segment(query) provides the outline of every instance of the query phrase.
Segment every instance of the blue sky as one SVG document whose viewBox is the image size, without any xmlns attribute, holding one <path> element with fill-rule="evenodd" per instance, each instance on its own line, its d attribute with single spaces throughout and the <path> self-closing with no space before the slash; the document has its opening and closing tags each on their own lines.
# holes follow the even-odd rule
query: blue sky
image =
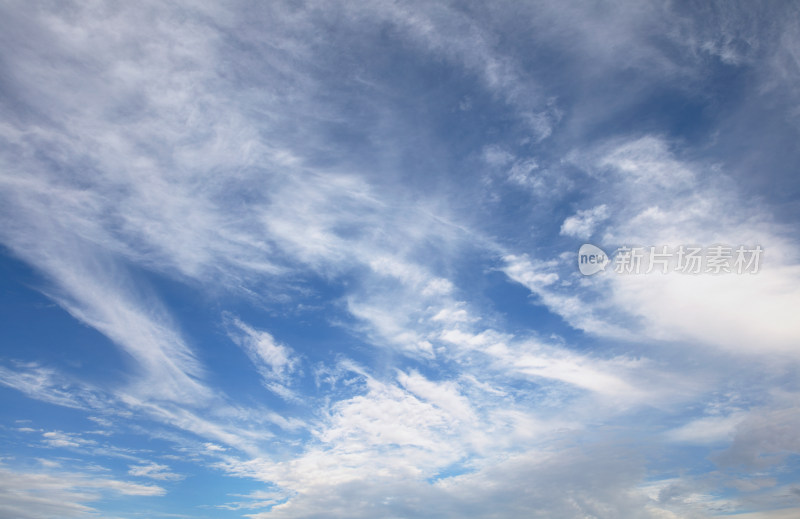
<svg viewBox="0 0 800 519">
<path fill-rule="evenodd" d="M 800 516 L 800 324 L 800 242 L 796 227 L 800 212 L 800 8 L 793 2 L 645 2 L 623 1 L 447 2 L 411 1 L 47 2 L 10 0 L 0 10 L 0 518 L 449 518 L 574 517 L 783 519 Z M 576 251 L 588 242 L 611 254 L 620 247 L 739 246 L 763 249 L 758 272 L 681 274 L 673 257 L 669 272 L 580 275 Z"/>
</svg>

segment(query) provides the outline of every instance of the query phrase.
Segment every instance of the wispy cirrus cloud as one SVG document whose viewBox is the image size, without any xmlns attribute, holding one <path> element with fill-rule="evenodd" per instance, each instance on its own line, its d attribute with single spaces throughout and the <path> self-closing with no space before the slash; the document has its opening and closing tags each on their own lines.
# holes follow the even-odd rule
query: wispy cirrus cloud
<svg viewBox="0 0 800 519">
<path fill-rule="evenodd" d="M 130 496 L 159 496 L 165 493 L 164 488 L 154 485 L 145 485 L 112 479 L 101 478 L 88 474 L 64 472 L 19 471 L 2 466 L 0 470 L 0 479 L 3 483 L 0 492 L 0 511 L 4 516 L 28 519 L 37 519 L 43 517 L 90 517 L 98 512 L 86 504 L 99 500 L 108 494 L 118 494 Z"/>
<path fill-rule="evenodd" d="M 266 387 L 284 397 L 297 399 L 290 389 L 292 375 L 299 367 L 299 357 L 288 346 L 278 343 L 271 334 L 262 330 L 256 330 L 236 318 L 229 318 L 231 329 L 229 335 L 233 341 L 242 347 L 260 375 Z"/>
<path fill-rule="evenodd" d="M 796 15 L 782 17 L 775 38 L 760 21 L 748 26 L 748 8 L 712 9 L 697 24 L 677 5 L 546 1 L 527 4 L 371 3 L 169 4 L 8 4 L 1 7 L 0 238 L 11 254 L 38 272 L 36 287 L 76 321 L 101 333 L 118 349 L 120 380 L 82 381 L 97 365 L 65 370 L 71 351 L 49 363 L 4 363 L 0 383 L 40 402 L 64 407 L 73 422 L 13 433 L 43 436 L 33 448 L 90 459 L 115 456 L 112 446 L 144 438 L 155 453 L 134 450 L 123 466 L 99 476 L 9 469 L 8 515 L 39 517 L 91 514 L 104 495 L 161 496 L 193 469 L 221 480 L 264 484 L 265 491 L 234 490 L 218 512 L 273 517 L 522 516 L 535 509 L 545 516 L 704 517 L 756 507 L 791 490 L 771 474 L 788 468 L 795 453 L 793 387 L 797 261 L 796 239 L 760 201 L 747 200 L 716 142 L 759 117 L 716 107 L 736 103 L 718 91 L 744 69 L 770 73 L 752 81 L 784 101 L 794 95 L 792 50 Z M 599 245 L 710 242 L 763 243 L 769 260 L 757 277 L 578 277 L 572 240 L 595 238 Z M 694 460 L 676 468 L 690 448 L 727 449 L 713 461 L 724 475 L 673 478 L 686 467 L 708 471 Z M 736 479 L 737 498 L 720 495 L 735 464 L 770 472 Z M 112 433 L 107 441 L 79 430 L 99 417 Z M 157 480 L 160 486 L 124 482 L 129 477 Z M 760 109 L 763 96 L 742 95 Z M 52 357 L 42 345 L 29 355 Z M 197 318 L 194 305 L 213 309 Z"/>
<path fill-rule="evenodd" d="M 170 472 L 169 466 L 153 462 L 143 464 L 130 466 L 128 473 L 133 476 L 151 478 L 149 479 L 170 481 L 183 479 L 182 475 Z"/>
</svg>

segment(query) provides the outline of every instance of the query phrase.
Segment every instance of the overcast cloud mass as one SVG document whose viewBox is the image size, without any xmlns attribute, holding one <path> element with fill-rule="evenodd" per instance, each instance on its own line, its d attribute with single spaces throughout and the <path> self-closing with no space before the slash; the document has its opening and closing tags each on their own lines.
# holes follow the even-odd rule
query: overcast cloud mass
<svg viewBox="0 0 800 519">
<path fill-rule="evenodd" d="M 699 518 L 784 519 L 800 517 L 800 175 L 800 7 L 796 2 L 724 1 L 298 1 L 153 2 L 4 0 L 0 10 L 0 518 L 521 518 Z M 579 273 L 577 250 L 587 242 L 612 255 L 623 248 L 743 247 L 763 250 L 757 271 L 680 273 L 676 257 L 650 273 L 617 273 L 615 262 L 590 277 Z"/>
</svg>

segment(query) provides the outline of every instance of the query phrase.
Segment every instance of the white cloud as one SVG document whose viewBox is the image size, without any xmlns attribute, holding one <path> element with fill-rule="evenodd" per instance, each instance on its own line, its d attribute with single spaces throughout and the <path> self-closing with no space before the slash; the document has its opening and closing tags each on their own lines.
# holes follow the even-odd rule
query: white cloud
<svg viewBox="0 0 800 519">
<path fill-rule="evenodd" d="M 688 187 L 696 180 L 696 176 L 687 165 L 674 158 L 665 140 L 652 136 L 644 137 L 625 142 L 620 142 L 609 150 L 598 160 L 597 165 L 602 168 L 610 168 L 618 177 L 626 187 L 626 194 L 634 190 L 630 187 L 635 185 L 635 192 L 651 195 L 655 191 L 665 188 Z M 630 201 L 635 203 L 640 201 L 635 199 Z"/>
<path fill-rule="evenodd" d="M 560 232 L 562 235 L 571 236 L 583 239 L 588 239 L 594 232 L 597 225 L 601 223 L 609 217 L 606 204 L 602 204 L 593 208 L 579 211 L 574 215 L 569 217 L 563 222 Z"/>
<path fill-rule="evenodd" d="M 44 441 L 48 446 L 55 447 L 77 447 L 96 444 L 96 442 L 92 440 L 87 440 L 76 434 L 65 433 L 60 431 L 52 431 L 43 433 Z"/>
<path fill-rule="evenodd" d="M 489 166 L 501 167 L 506 165 L 516 157 L 508 151 L 496 145 L 492 146 L 488 146 L 483 149 L 483 159 Z"/>
<path fill-rule="evenodd" d="M 145 477 L 157 480 L 170 481 L 183 479 L 182 475 L 171 472 L 169 466 L 152 462 L 151 462 L 140 465 L 133 465 L 129 467 L 128 474 L 139 477 Z"/>
<path fill-rule="evenodd" d="M 700 445 L 711 444 L 727 443 L 731 441 L 736 427 L 745 418 L 746 414 L 741 412 L 737 412 L 727 415 L 709 416 L 693 420 L 679 427 L 667 432 L 667 438 L 672 441 L 683 442 Z"/>
<path fill-rule="evenodd" d="M 544 262 L 533 260 L 526 256 L 519 256 L 511 254 L 503 257 L 504 265 L 501 270 L 512 280 L 521 284 L 538 296 L 543 304 L 566 320 L 571 326 L 584 331 L 614 338 L 627 339 L 633 338 L 631 332 L 622 326 L 603 318 L 602 311 L 608 307 L 608 303 L 603 299 L 595 299 L 590 303 L 585 301 L 571 290 L 557 290 L 552 288 L 560 278 L 555 271 L 558 265 L 556 261 Z"/>
<path fill-rule="evenodd" d="M 614 221 L 605 239 L 619 243 L 675 246 L 694 243 L 707 247 L 719 243 L 729 243 L 733 246 L 761 244 L 765 250 L 764 267 L 755 275 L 708 276 L 610 276 L 610 300 L 618 308 L 641 319 L 652 337 L 697 340 L 733 351 L 746 352 L 769 351 L 790 353 L 800 330 L 789 324 L 787 310 L 800 302 L 800 292 L 793 289 L 800 274 L 796 249 L 782 236 L 778 227 L 769 223 L 770 217 L 760 209 L 745 202 L 743 195 L 724 186 L 722 178 L 717 186 L 711 181 L 700 182 L 692 171 L 703 166 L 683 163 L 668 155 L 663 145 L 648 139 L 613 151 L 602 162 L 620 172 L 648 171 L 646 178 L 655 179 L 650 186 L 660 186 L 661 194 L 624 188 L 618 204 L 634 209 L 627 218 Z M 627 152 L 632 146 L 639 151 L 633 154 Z"/>
<path fill-rule="evenodd" d="M 474 413 L 468 399 L 462 395 L 457 385 L 451 382 L 437 383 L 431 382 L 416 372 L 407 373 L 399 372 L 398 379 L 399 383 L 416 396 L 435 405 L 457 419 L 468 423 L 475 419 Z"/>
<path fill-rule="evenodd" d="M 491 517 L 510 517 L 535 511 L 543 516 L 556 517 L 600 517 L 621 516 L 639 519 L 664 518 L 663 512 L 634 486 L 638 478 L 635 467 L 601 452 L 584 453 L 568 450 L 557 455 L 540 451 L 530 451 L 495 459 L 480 471 L 441 478 L 432 484 L 389 476 L 373 477 L 355 482 L 331 482 L 312 487 L 263 513 L 251 516 L 260 518 L 273 517 L 284 518 L 332 516 L 363 517 L 411 517 L 423 515 L 430 518 L 460 517 L 486 518 Z"/>
<path fill-rule="evenodd" d="M 18 364 L 14 370 L 0 366 L 0 383 L 17 390 L 32 398 L 61 406 L 86 410 L 111 407 L 113 399 L 98 389 L 84 383 L 77 383 L 58 373 L 55 370 L 34 364 Z"/>
<path fill-rule="evenodd" d="M 451 324 L 461 322 L 466 322 L 471 320 L 475 320 L 475 318 L 470 318 L 468 311 L 465 309 L 457 306 L 454 308 L 441 308 L 431 319 L 431 321 L 441 322 Z"/>
<path fill-rule="evenodd" d="M 69 517 L 94 517 L 98 512 L 86 504 L 99 500 L 109 492 L 129 496 L 161 496 L 166 492 L 163 488 L 153 485 L 143 485 L 112 479 L 102 479 L 85 474 L 65 472 L 23 472 L 0 466 L 0 516 L 24 519 L 43 519 Z"/>
<path fill-rule="evenodd" d="M 248 356 L 263 378 L 265 382 L 270 383 L 276 382 L 283 384 L 290 382 L 289 378 L 297 368 L 299 359 L 292 349 L 275 341 L 274 337 L 266 331 L 257 330 L 247 325 L 238 319 L 232 317 L 230 321 L 232 328 L 229 335 L 233 341 L 243 348 Z"/>
<path fill-rule="evenodd" d="M 392 23 L 406 33 L 408 41 L 419 46 L 421 50 L 461 66 L 468 72 L 476 75 L 486 88 L 515 108 L 520 113 L 520 118 L 532 132 L 535 140 L 539 141 L 551 135 L 553 126 L 559 121 L 560 114 L 553 102 L 543 98 L 534 79 L 528 77 L 516 58 L 503 53 L 496 36 L 485 29 L 478 21 L 462 12 L 445 4 L 425 2 L 414 2 L 407 4 L 376 4 L 345 3 L 345 9 L 357 11 L 357 17 L 370 16 L 377 22 L 382 21 Z"/>
<path fill-rule="evenodd" d="M 503 271 L 512 279 L 529 288 L 549 308 L 566 319 L 572 326 L 598 335 L 631 340 L 639 333 L 662 341 L 695 341 L 732 352 L 755 354 L 764 351 L 792 355 L 800 328 L 793 325 L 789 313 L 800 301 L 798 252 L 782 231 L 761 208 L 745 201 L 742 194 L 730 187 L 721 173 L 701 177 L 696 172 L 708 166 L 681 161 L 673 155 L 665 141 L 654 137 L 645 137 L 628 142 L 614 143 L 575 161 L 591 171 L 607 171 L 596 182 L 598 197 L 603 197 L 609 217 L 599 244 L 636 246 L 665 245 L 674 250 L 680 245 L 698 244 L 705 247 L 723 243 L 734 247 L 760 245 L 765 251 L 761 269 L 756 275 L 694 276 L 671 273 L 664 275 L 614 275 L 612 264 L 602 275 L 580 279 L 580 292 L 554 283 L 561 278 L 575 278 L 574 254 L 545 262 L 514 255 L 506 256 Z M 589 227 L 578 225 L 590 215 L 582 215 L 569 228 L 586 237 Z"/>
</svg>

